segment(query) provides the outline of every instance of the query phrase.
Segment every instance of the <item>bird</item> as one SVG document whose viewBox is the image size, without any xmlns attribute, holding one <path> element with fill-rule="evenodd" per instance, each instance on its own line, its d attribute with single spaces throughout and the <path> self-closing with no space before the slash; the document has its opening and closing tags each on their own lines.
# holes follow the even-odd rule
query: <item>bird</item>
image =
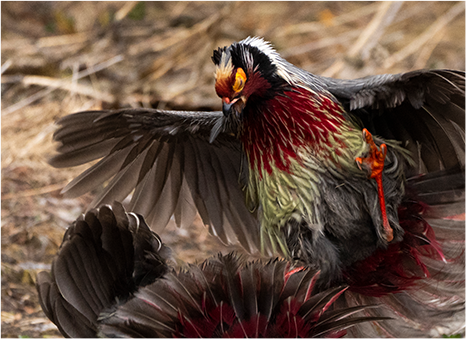
<svg viewBox="0 0 466 339">
<path fill-rule="evenodd" d="M 38 274 L 37 285 L 41 306 L 48 318 L 54 322 L 65 337 L 288 337 L 339 337 L 346 334 L 346 329 L 362 322 L 390 320 L 386 317 L 373 317 L 360 314 L 366 309 L 379 307 L 375 305 L 337 308 L 333 304 L 348 287 L 341 285 L 317 293 L 314 288 L 319 271 L 309 267 L 296 266 L 289 261 L 277 258 L 266 261 L 248 261 L 236 253 L 214 256 L 197 265 L 191 264 L 177 271 L 168 265 L 173 254 L 157 234 L 151 231 L 142 216 L 125 210 L 119 202 L 88 211 L 71 224 L 64 235 L 63 242 L 53 263 L 51 272 L 43 271 Z"/>
<path fill-rule="evenodd" d="M 385 74 L 350 80 L 335 79 L 316 75 L 299 68 L 282 58 L 270 43 L 259 37 L 250 37 L 214 51 L 212 58 L 215 65 L 215 90 L 223 109 L 215 112 L 170 111 L 142 108 L 80 112 L 60 118 L 54 138 L 60 144 L 50 164 L 58 168 L 75 166 L 101 159 L 68 184 L 62 192 L 69 198 L 100 188 L 89 208 L 123 200 L 131 194 L 128 209 L 145 216 L 152 229 L 159 233 L 173 216 L 177 225 L 190 225 L 198 213 L 211 233 L 226 243 L 239 243 L 249 252 L 272 256 L 278 254 L 314 267 L 320 271 L 315 288 L 324 290 L 345 282 L 357 297 L 344 299 L 347 304 L 381 300 L 412 324 L 414 335 L 424 335 L 447 318 L 464 310 L 464 163 L 465 159 L 464 116 L 464 72 L 455 70 L 417 70 L 399 74 Z"/>
</svg>

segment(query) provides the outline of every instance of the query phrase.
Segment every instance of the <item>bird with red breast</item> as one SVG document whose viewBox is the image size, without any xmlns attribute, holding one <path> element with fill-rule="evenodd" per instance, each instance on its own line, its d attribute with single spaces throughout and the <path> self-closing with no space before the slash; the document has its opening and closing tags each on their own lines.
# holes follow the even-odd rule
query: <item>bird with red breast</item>
<svg viewBox="0 0 466 339">
<path fill-rule="evenodd" d="M 424 333 L 463 307 L 464 299 L 464 190 L 464 72 L 453 70 L 421 70 L 398 74 L 377 75 L 353 80 L 342 80 L 318 76 L 297 67 L 283 59 L 269 43 L 254 36 L 215 51 L 212 58 L 215 65 L 215 90 L 222 103 L 222 112 L 166 111 L 146 108 L 80 112 L 61 118 L 54 138 L 60 142 L 59 153 L 49 162 L 56 167 L 70 167 L 101 159 L 63 189 L 66 196 L 74 197 L 106 184 L 90 205 L 95 207 L 131 196 L 128 209 L 144 215 L 155 230 L 160 231 L 173 216 L 178 225 L 189 225 L 198 213 L 211 232 L 226 243 L 239 243 L 249 251 L 269 255 L 278 253 L 321 270 L 316 286 L 323 289 L 343 283 L 350 284 L 347 303 L 352 304 L 376 298 L 413 325 L 412 330 Z M 401 327 L 391 326 L 386 332 L 397 335 Z"/>
</svg>

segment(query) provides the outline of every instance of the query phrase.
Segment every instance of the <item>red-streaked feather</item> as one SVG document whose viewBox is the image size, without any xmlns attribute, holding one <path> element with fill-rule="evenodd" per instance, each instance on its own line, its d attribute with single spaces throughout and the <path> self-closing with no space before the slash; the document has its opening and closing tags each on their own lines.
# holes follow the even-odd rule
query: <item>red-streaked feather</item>
<svg viewBox="0 0 466 339">
<path fill-rule="evenodd" d="M 261 165 L 271 174 L 273 166 L 285 172 L 290 172 L 290 158 L 297 159 L 297 150 L 304 146 L 314 148 L 317 153 L 327 151 L 321 144 L 330 144 L 329 134 L 338 142 L 341 132 L 339 128 L 343 122 L 343 108 L 329 96 L 315 94 L 303 88 L 296 88 L 291 91 L 287 91 L 269 100 L 261 106 L 256 107 L 260 112 L 246 114 L 241 140 L 249 157 L 249 164 L 251 168 L 258 171 L 262 175 Z M 336 149 L 344 146 L 343 140 L 337 145 L 331 145 Z"/>
</svg>

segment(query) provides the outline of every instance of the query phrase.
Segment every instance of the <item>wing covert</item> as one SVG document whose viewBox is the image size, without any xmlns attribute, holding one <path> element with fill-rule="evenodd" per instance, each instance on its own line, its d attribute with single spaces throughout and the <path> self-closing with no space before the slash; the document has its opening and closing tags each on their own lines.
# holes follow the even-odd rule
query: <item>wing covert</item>
<svg viewBox="0 0 466 339">
<path fill-rule="evenodd" d="M 419 70 L 395 75 L 388 74 L 372 76 L 353 80 L 342 80 L 327 78 L 320 78 L 327 88 L 344 106 L 351 116 L 372 133 L 388 139 L 399 140 L 411 153 L 416 164 L 413 173 L 425 173 L 443 169 L 457 167 L 464 168 L 465 162 L 465 113 L 465 72 L 452 70 Z"/>
</svg>

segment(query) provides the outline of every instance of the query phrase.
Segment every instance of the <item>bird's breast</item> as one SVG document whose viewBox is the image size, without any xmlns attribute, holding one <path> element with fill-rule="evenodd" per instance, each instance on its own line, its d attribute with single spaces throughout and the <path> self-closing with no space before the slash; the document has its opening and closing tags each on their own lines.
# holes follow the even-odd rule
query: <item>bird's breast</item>
<svg viewBox="0 0 466 339">
<path fill-rule="evenodd" d="M 344 110 L 337 100 L 328 93 L 315 93 L 307 89 L 297 87 L 292 90 L 279 93 L 272 98 L 259 104 L 248 105 L 240 136 L 245 152 L 248 157 L 251 167 L 263 175 L 263 171 L 271 174 L 275 168 L 281 171 L 290 172 L 292 163 L 295 159 L 302 166 L 308 154 L 325 162 L 338 162 L 340 156 L 347 156 L 345 149 L 355 148 L 353 135 L 357 137 L 356 143 L 361 144 L 361 136 L 344 117 Z"/>
</svg>

